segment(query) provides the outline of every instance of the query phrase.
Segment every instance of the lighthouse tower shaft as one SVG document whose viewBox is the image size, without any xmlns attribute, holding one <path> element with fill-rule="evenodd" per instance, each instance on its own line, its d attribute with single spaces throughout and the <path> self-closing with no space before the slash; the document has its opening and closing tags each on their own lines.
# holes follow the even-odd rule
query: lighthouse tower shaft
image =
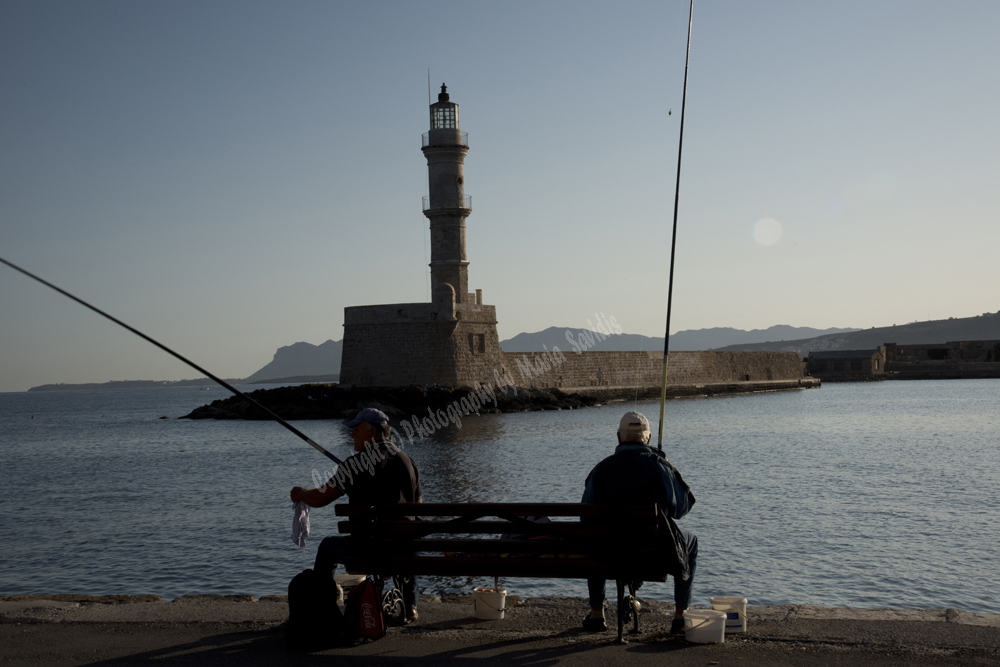
<svg viewBox="0 0 1000 667">
<path fill-rule="evenodd" d="M 431 260 L 430 265 L 433 288 L 444 283 L 454 287 L 456 304 L 474 302 L 468 292 L 468 264 L 466 252 L 465 221 L 471 211 L 471 198 L 464 194 L 464 160 L 468 150 L 468 135 L 460 130 L 458 105 L 451 101 L 443 84 L 438 102 L 430 106 L 430 129 L 423 137 L 423 152 L 428 162 L 429 195 L 424 202 L 424 214 L 430 220 L 431 242 Z"/>
</svg>

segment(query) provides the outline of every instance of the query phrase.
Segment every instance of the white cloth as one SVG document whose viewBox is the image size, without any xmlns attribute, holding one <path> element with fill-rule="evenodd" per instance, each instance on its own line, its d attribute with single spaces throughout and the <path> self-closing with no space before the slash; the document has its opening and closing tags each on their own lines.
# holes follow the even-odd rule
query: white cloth
<svg viewBox="0 0 1000 667">
<path fill-rule="evenodd" d="M 292 531 L 291 537 L 292 541 L 300 547 L 304 547 L 310 530 L 309 515 L 309 507 L 303 502 L 297 502 L 294 506 L 294 513 Z"/>
</svg>

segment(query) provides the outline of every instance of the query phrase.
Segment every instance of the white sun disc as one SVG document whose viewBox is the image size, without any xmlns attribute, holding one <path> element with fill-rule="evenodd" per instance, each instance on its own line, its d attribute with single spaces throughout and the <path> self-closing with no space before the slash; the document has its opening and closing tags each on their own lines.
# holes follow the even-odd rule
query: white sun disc
<svg viewBox="0 0 1000 667">
<path fill-rule="evenodd" d="M 760 245 L 769 246 L 778 242 L 782 236 L 783 230 L 781 224 L 776 220 L 772 218 L 763 218 L 757 222 L 754 228 L 754 238 Z"/>
</svg>

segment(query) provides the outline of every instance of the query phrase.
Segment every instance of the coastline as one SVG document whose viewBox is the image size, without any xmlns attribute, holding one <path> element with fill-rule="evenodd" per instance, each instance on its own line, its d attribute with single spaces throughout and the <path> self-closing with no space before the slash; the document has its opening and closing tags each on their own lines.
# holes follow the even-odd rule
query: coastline
<svg viewBox="0 0 1000 667">
<path fill-rule="evenodd" d="M 579 623 L 588 605 L 583 598 L 510 598 L 505 619 L 488 621 L 474 619 L 471 596 L 421 597 L 419 622 L 406 627 L 390 627 L 387 637 L 377 642 L 319 652 L 315 659 L 348 658 L 351 664 L 433 664 L 470 657 L 500 663 L 653 664 L 668 659 L 671 665 L 754 664 L 1000 664 L 1000 614 L 973 613 L 952 609 L 846 609 L 797 604 L 748 607 L 748 632 L 729 634 L 723 644 L 692 644 L 667 633 L 674 608 L 667 602 L 643 601 L 640 635 L 628 635 L 628 645 L 615 646 L 613 628 L 604 633 L 584 634 Z M 281 626 L 287 618 L 286 596 L 186 595 L 166 604 L 154 596 L 32 596 L 0 597 L 0 662 L 13 665 L 138 664 L 153 659 L 165 664 L 301 664 L 304 656 L 284 650 Z M 613 606 L 607 618 L 615 619 Z"/>
</svg>

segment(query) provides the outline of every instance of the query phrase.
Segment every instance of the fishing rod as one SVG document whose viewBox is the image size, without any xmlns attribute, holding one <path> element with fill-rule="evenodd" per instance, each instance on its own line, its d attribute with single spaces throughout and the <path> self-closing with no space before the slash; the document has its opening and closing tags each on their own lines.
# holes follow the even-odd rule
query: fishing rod
<svg viewBox="0 0 1000 667">
<path fill-rule="evenodd" d="M 658 451 L 663 452 L 663 431 L 668 365 L 669 339 L 676 244 L 681 166 L 687 88 L 693 18 L 693 6 L 694 0 L 690 0 L 687 44 L 682 101 L 677 167 L 670 262 L 665 337 L 661 385 L 658 439 Z"/>
<path fill-rule="evenodd" d="M 266 407 L 221 379 L 169 348 L 154 339 L 57 286 L 0 257 L 0 262 L 12 268 L 75 301 L 101 315 L 146 340 L 213 380 L 233 393 L 252 404 L 321 453 L 339 465 L 344 462 Z"/>
</svg>

